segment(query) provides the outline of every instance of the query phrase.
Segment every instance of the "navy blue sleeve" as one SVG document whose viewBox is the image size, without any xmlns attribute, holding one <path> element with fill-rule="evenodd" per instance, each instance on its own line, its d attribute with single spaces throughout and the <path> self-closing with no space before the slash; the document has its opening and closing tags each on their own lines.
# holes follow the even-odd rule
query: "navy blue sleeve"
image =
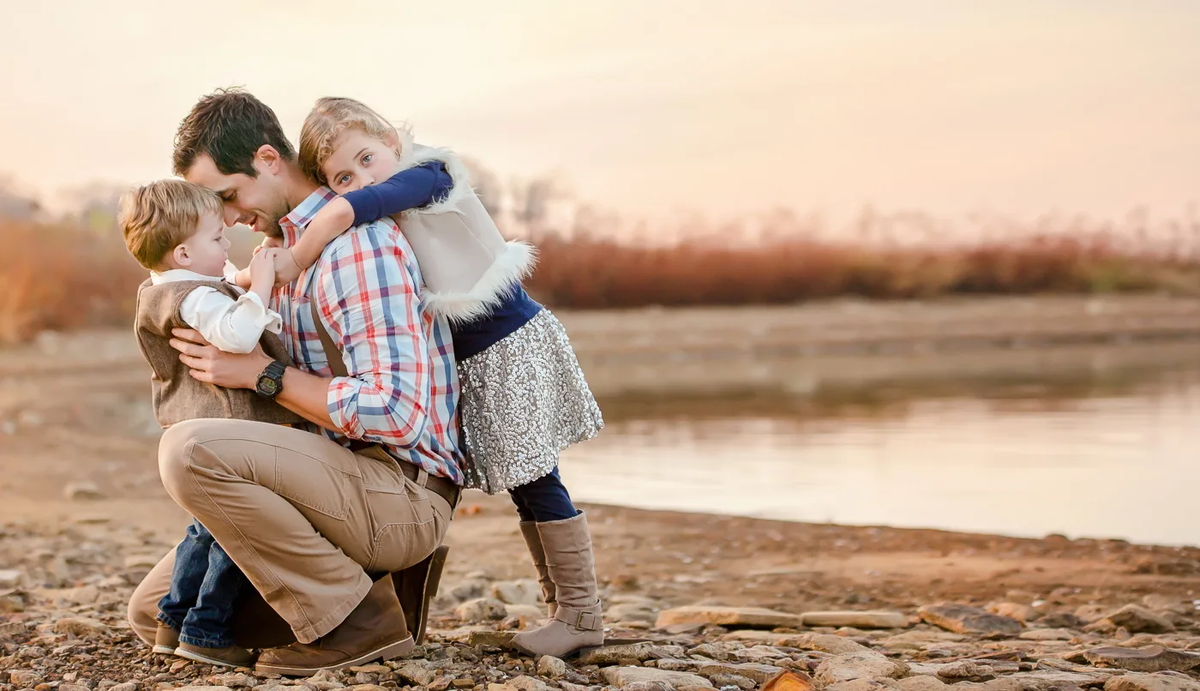
<svg viewBox="0 0 1200 691">
<path fill-rule="evenodd" d="M 351 206 L 354 212 L 354 226 L 376 221 L 384 217 L 428 205 L 445 197 L 453 186 L 453 181 L 441 161 L 431 161 L 424 164 L 404 170 L 381 183 L 346 193 L 343 197 Z"/>
</svg>

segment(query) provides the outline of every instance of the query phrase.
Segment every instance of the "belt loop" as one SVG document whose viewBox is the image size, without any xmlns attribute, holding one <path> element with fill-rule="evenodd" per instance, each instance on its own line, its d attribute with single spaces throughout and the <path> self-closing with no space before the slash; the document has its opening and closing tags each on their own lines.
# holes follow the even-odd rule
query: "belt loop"
<svg viewBox="0 0 1200 691">
<path fill-rule="evenodd" d="M 417 485 L 423 488 L 427 486 L 429 475 L 425 469 L 418 467 L 418 473 L 417 477 L 415 481 Z"/>
<path fill-rule="evenodd" d="M 398 459 L 394 456 L 384 447 L 378 444 L 371 444 L 368 448 L 375 452 L 375 456 L 377 459 L 387 463 L 403 476 L 403 469 Z"/>
</svg>

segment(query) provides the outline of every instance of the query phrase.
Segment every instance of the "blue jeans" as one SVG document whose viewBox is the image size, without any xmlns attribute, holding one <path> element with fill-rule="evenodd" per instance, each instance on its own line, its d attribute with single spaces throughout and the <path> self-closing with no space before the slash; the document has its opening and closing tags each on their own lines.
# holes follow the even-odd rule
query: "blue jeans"
<svg viewBox="0 0 1200 691">
<path fill-rule="evenodd" d="M 230 625 L 237 599 L 250 585 L 248 580 L 219 545 L 209 531 L 195 519 L 176 550 L 173 575 L 169 593 L 159 601 L 159 620 L 181 633 L 179 640 L 190 645 L 208 648 L 220 648 L 235 645 Z"/>
<path fill-rule="evenodd" d="M 521 522 L 546 522 L 573 518 L 579 513 L 572 503 L 568 492 L 561 480 L 557 467 L 547 475 L 516 488 L 509 490 L 510 495 L 515 503 Z"/>
</svg>

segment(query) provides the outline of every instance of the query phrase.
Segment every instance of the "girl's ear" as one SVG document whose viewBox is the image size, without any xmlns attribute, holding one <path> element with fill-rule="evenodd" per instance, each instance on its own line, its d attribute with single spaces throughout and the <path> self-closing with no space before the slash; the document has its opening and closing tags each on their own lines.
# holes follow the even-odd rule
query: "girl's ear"
<svg viewBox="0 0 1200 691">
<path fill-rule="evenodd" d="M 386 145 L 393 150 L 398 160 L 402 155 L 402 147 L 399 139 L 394 130 L 392 133 L 385 135 L 384 140 L 383 140 Z"/>
</svg>

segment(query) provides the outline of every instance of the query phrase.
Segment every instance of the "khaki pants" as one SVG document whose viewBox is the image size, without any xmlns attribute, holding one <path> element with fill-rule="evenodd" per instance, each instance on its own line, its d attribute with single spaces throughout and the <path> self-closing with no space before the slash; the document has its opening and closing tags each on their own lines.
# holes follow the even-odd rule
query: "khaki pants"
<svg viewBox="0 0 1200 691">
<path fill-rule="evenodd" d="M 398 571 L 420 562 L 442 542 L 453 512 L 447 501 L 402 475 L 397 464 L 354 453 L 322 436 L 282 426 L 236 420 L 206 419 L 183 422 L 165 431 L 159 447 L 160 475 L 169 494 L 178 504 L 202 522 L 253 584 L 259 597 L 248 594 L 235 617 L 234 635 L 243 646 L 264 647 L 289 643 L 291 636 L 306 644 L 332 631 L 364 598 L 373 585 L 367 573 Z M 154 641 L 158 601 L 168 591 L 174 556 L 173 550 L 153 569 L 134 592 L 129 605 L 129 619 L 134 632 L 146 642 Z"/>
</svg>

